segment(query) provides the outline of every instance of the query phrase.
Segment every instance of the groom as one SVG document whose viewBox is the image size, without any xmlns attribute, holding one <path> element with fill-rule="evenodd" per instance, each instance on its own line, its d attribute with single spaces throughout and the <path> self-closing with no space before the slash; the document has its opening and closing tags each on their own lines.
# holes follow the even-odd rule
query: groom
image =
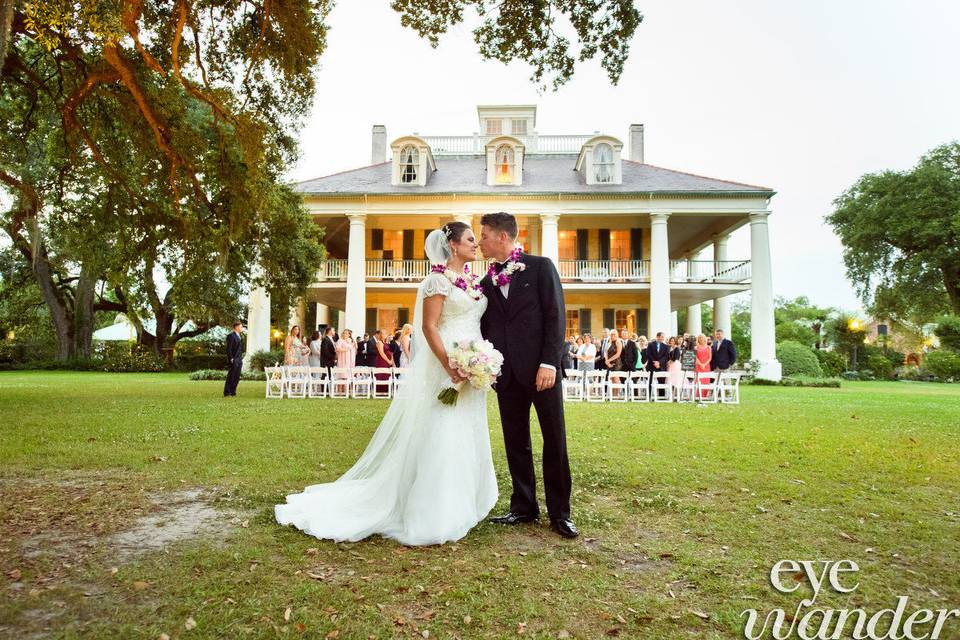
<svg viewBox="0 0 960 640">
<path fill-rule="evenodd" d="M 503 212 L 482 215 L 480 247 L 485 257 L 494 259 L 493 276 L 489 272 L 480 283 L 489 301 L 481 322 L 481 332 L 504 356 L 504 363 L 496 387 L 507 456 L 513 487 L 509 513 L 492 518 L 493 522 L 513 525 L 537 520 L 539 516 L 530 432 L 530 405 L 536 409 L 543 438 L 543 472 L 547 506 L 552 529 L 564 537 L 573 538 L 579 534 L 570 517 L 571 478 L 566 447 L 564 415 L 560 381 L 565 329 L 565 309 L 559 275 L 551 259 L 521 253 L 517 247 L 518 225 L 513 215 Z"/>
</svg>

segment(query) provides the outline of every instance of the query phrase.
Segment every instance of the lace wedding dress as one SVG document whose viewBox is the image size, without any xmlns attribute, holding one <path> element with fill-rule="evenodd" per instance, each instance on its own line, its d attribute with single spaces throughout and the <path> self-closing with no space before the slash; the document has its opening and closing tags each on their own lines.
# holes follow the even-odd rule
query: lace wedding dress
<svg viewBox="0 0 960 640">
<path fill-rule="evenodd" d="M 436 398 L 449 377 L 425 341 L 420 323 L 423 298 L 438 294 L 445 296 L 438 329 L 448 351 L 456 341 L 480 339 L 480 319 L 487 305 L 485 296 L 477 300 L 455 286 L 442 274 L 431 273 L 421 284 L 417 294 L 411 365 L 403 387 L 392 402 L 367 447 L 355 465 L 334 482 L 307 486 L 302 493 L 287 495 L 286 504 L 275 505 L 276 520 L 283 525 L 291 524 L 311 536 L 339 541 L 357 541 L 375 533 L 407 545 L 429 545 L 458 540 L 487 515 L 497 501 L 498 491 L 492 460 L 487 419 L 487 393 L 464 384 L 456 405 L 443 405 Z"/>
</svg>

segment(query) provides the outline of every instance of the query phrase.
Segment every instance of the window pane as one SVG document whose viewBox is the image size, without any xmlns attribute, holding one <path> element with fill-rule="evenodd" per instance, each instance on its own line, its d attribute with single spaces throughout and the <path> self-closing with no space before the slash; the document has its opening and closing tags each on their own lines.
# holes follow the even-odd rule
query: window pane
<svg viewBox="0 0 960 640">
<path fill-rule="evenodd" d="M 577 233 L 573 230 L 562 230 L 558 232 L 559 250 L 559 258 L 562 260 L 575 260 L 577 257 L 576 244 L 577 246 Z"/>
<path fill-rule="evenodd" d="M 580 334 L 579 311 L 578 309 L 568 309 L 566 312 L 566 335 L 568 336 Z"/>
<path fill-rule="evenodd" d="M 612 230 L 610 233 L 610 260 L 630 260 L 630 230 Z"/>
<path fill-rule="evenodd" d="M 487 135 L 500 135 L 502 131 L 502 123 L 500 119 L 486 119 L 486 131 Z"/>
<path fill-rule="evenodd" d="M 526 124 L 527 126 L 527 121 L 523 119 L 514 119 L 511 124 L 512 134 L 517 135 L 526 135 L 527 131 Z"/>
</svg>

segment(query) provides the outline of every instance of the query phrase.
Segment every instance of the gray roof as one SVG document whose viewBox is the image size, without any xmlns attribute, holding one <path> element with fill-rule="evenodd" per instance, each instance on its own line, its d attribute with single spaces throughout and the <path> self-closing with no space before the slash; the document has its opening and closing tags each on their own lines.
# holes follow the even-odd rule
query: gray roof
<svg viewBox="0 0 960 640">
<path fill-rule="evenodd" d="M 770 188 L 705 177 L 623 159 L 622 165 L 622 185 L 587 185 L 579 171 L 574 170 L 578 154 L 560 155 L 528 154 L 523 159 L 523 184 L 519 186 L 505 185 L 487 186 L 485 175 L 485 158 L 481 155 L 444 157 L 437 160 L 437 171 L 430 175 L 427 186 L 391 185 L 391 161 L 385 162 L 297 183 L 294 190 L 303 195 L 316 197 L 373 194 L 533 194 L 581 193 L 652 194 L 682 195 L 687 194 L 709 195 L 772 196 L 775 192 Z"/>
</svg>

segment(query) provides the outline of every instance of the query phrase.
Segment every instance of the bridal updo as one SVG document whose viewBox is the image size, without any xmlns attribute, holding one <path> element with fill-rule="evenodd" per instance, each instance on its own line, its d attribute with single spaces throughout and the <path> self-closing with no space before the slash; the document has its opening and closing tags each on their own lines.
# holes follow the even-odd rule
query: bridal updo
<svg viewBox="0 0 960 640">
<path fill-rule="evenodd" d="M 455 221 L 444 224 L 440 229 L 433 230 L 427 237 L 425 243 L 425 255 L 432 264 L 446 264 L 453 255 L 452 245 L 460 242 L 464 234 L 470 227 L 466 223 Z"/>
</svg>

